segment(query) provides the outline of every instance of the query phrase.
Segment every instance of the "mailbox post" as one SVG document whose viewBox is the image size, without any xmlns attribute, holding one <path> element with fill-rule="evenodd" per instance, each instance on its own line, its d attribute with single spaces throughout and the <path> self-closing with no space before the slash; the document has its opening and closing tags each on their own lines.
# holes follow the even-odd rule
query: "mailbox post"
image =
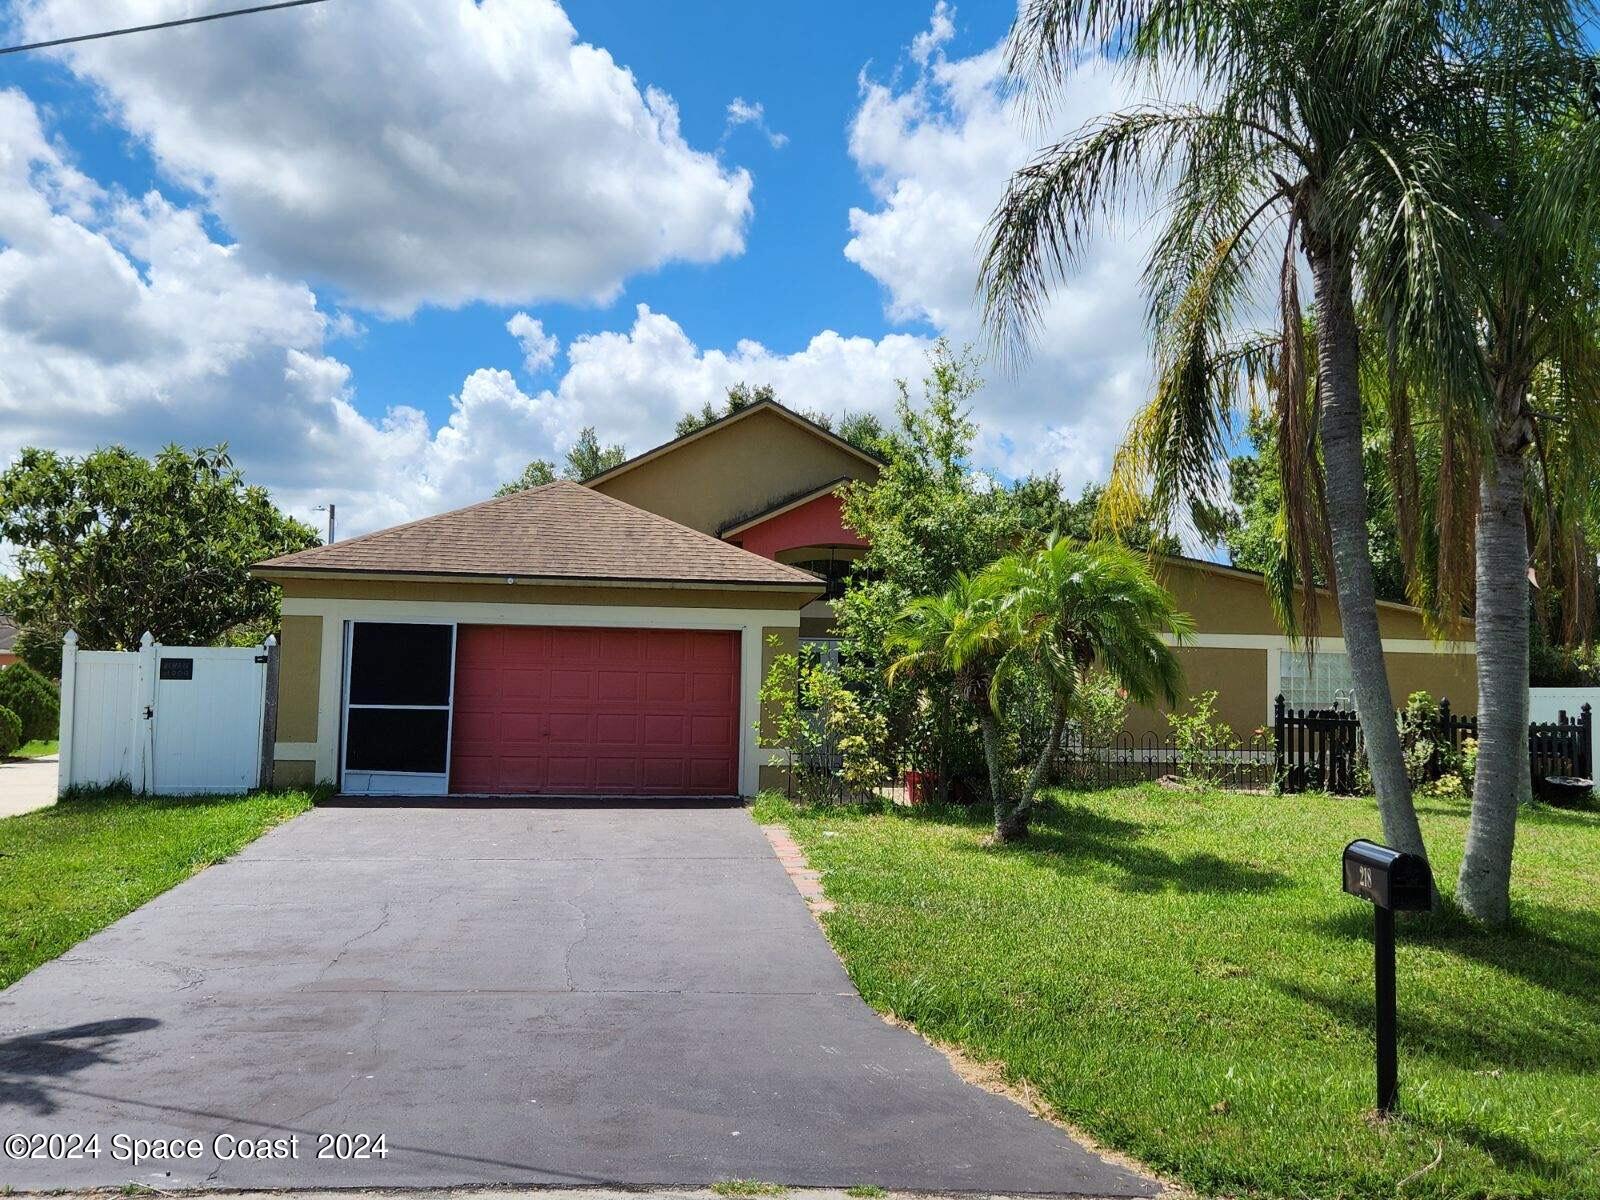
<svg viewBox="0 0 1600 1200">
<path fill-rule="evenodd" d="M 1376 1006 L 1376 1066 L 1378 1111 L 1386 1115 L 1393 1111 L 1398 1097 L 1397 1021 L 1394 912 L 1399 911 L 1424 911 L 1432 908 L 1433 883 L 1427 860 L 1364 840 L 1355 840 L 1345 847 L 1343 858 L 1343 890 L 1374 904 L 1374 963 Z"/>
</svg>

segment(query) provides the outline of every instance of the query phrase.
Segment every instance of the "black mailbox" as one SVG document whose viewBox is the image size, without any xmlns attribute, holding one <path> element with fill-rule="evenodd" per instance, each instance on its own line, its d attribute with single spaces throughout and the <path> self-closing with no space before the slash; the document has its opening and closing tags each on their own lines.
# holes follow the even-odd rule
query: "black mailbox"
<svg viewBox="0 0 1600 1200">
<path fill-rule="evenodd" d="M 1427 860 L 1368 841 L 1357 839 L 1346 846 L 1343 857 L 1343 891 L 1367 900 L 1382 909 L 1393 911 L 1426 911 L 1432 908 L 1432 880 Z"/>
</svg>

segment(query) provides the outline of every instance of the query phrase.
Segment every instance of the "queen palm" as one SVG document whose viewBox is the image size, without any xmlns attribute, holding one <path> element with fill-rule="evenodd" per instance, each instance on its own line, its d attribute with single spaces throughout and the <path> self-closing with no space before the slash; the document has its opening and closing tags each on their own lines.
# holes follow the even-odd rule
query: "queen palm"
<svg viewBox="0 0 1600 1200">
<path fill-rule="evenodd" d="M 1545 559 L 1544 581 L 1582 579 L 1585 566 L 1554 550 L 1583 543 L 1571 535 L 1582 517 L 1594 514 L 1593 462 L 1600 449 L 1600 212 L 1593 192 L 1600 120 L 1593 88 L 1595 65 L 1571 6 L 1504 0 L 1476 11 L 1481 20 L 1464 26 L 1463 53 L 1450 62 L 1456 85 L 1455 146 L 1473 238 L 1458 272 L 1482 386 L 1457 392 L 1446 385 L 1435 389 L 1441 419 L 1476 429 L 1478 437 L 1458 440 L 1456 475 L 1477 480 L 1474 558 L 1479 744 L 1471 818 L 1456 899 L 1470 915 L 1496 924 L 1506 921 L 1517 809 L 1529 779 L 1527 732 L 1530 526 L 1539 532 Z"/>
<path fill-rule="evenodd" d="M 1069 273 L 1093 228 L 1136 202 L 1157 198 L 1164 213 L 1144 272 L 1157 375 L 1152 398 L 1133 422 L 1114 468 L 1107 501 L 1113 519 L 1145 492 L 1165 512 L 1188 502 L 1202 522 L 1221 489 L 1221 473 L 1247 382 L 1271 388 L 1279 432 L 1280 462 L 1305 633 L 1316 634 L 1315 580 L 1332 579 L 1385 834 L 1397 849 L 1425 854 L 1395 725 L 1374 597 L 1362 463 L 1357 284 L 1411 330 L 1452 331 L 1452 292 L 1429 286 L 1458 231 L 1441 139 L 1435 133 L 1441 8 L 1414 0 L 1259 0 L 1025 0 L 1010 41 L 1012 73 L 1025 94 L 1047 102 L 1080 54 L 1110 51 L 1132 81 L 1158 98 L 1098 118 L 1045 150 L 1014 175 L 991 220 L 981 282 L 991 329 L 1015 348 L 1038 334 L 1049 291 Z M 1318 321 L 1315 371 L 1309 370 L 1299 291 L 1301 264 L 1310 276 Z M 1240 331 L 1255 312 L 1271 309 L 1278 315 L 1270 335 L 1244 338 Z M 1176 81 L 1197 99 L 1170 99 Z"/>
</svg>

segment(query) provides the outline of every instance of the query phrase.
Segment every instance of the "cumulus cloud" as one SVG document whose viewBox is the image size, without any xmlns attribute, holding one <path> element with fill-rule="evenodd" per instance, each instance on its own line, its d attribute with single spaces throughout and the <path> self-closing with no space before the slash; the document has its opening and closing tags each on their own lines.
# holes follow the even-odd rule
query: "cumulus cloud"
<svg viewBox="0 0 1600 1200">
<path fill-rule="evenodd" d="M 1083 61 L 1067 85 L 1048 129 L 1025 120 L 1003 93 L 1004 50 L 999 44 L 966 58 L 948 58 L 945 47 L 954 34 L 954 8 L 940 2 L 927 29 L 911 43 L 918 70 L 904 83 L 863 78 L 861 103 L 850 129 L 850 151 L 874 195 L 874 206 L 851 209 L 845 254 L 883 285 L 887 315 L 900 322 L 924 322 L 958 342 L 987 345 L 975 295 L 985 225 L 1010 175 L 1045 142 L 1126 101 L 1111 63 Z M 991 363 L 979 406 L 985 461 L 1008 476 L 1055 469 L 1072 488 L 1106 475 L 1114 448 L 1148 384 L 1147 345 L 1138 280 L 1148 245 L 1148 233 L 1132 222 L 1087 247 L 1079 272 L 1051 298 L 1033 358 L 1014 375 Z"/>
<path fill-rule="evenodd" d="M 723 137 L 724 141 L 733 130 L 742 125 L 750 125 L 764 136 L 773 149 L 782 149 L 790 140 L 786 134 L 772 130 L 766 122 L 764 105 L 760 102 L 747 102 L 741 97 L 736 97 L 726 107 L 726 122 Z"/>
<path fill-rule="evenodd" d="M 555 335 L 546 333 L 541 322 L 524 312 L 517 312 L 506 324 L 506 329 L 518 342 L 523 352 L 525 368 L 530 375 L 539 374 L 553 363 L 559 350 L 559 340 Z"/>
<path fill-rule="evenodd" d="M 117 120 L 144 140 L 166 175 L 201 194 L 257 266 L 334 286 L 354 304 L 388 314 L 406 314 L 422 304 L 607 300 L 629 275 L 673 261 L 709 262 L 740 253 L 750 209 L 750 175 L 686 144 L 672 98 L 639 82 L 603 49 L 583 43 L 555 0 L 385 0 L 378 4 L 333 4 L 114 41 L 86 43 L 60 52 L 75 72 L 92 81 Z M 75 0 L 25 0 L 19 12 L 27 37 L 80 33 L 84 6 Z M 190 15 L 190 0 L 127 0 L 118 11 L 128 25 Z"/>
</svg>

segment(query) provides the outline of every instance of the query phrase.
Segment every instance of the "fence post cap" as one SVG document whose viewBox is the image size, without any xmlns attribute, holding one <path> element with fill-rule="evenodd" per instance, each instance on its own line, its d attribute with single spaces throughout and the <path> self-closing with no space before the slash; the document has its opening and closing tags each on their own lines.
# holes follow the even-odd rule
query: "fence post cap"
<svg viewBox="0 0 1600 1200">
<path fill-rule="evenodd" d="M 154 639 L 152 633 L 147 629 L 142 635 L 140 639 L 140 646 L 147 647 L 154 645 Z"/>
<path fill-rule="evenodd" d="M 265 647 L 270 648 L 275 646 L 278 644 L 278 640 L 275 635 L 269 634 L 263 643 Z"/>
<path fill-rule="evenodd" d="M 63 638 L 63 644 L 70 647 L 76 646 L 79 640 L 79 636 L 75 630 L 69 629 L 65 634 Z"/>
</svg>

